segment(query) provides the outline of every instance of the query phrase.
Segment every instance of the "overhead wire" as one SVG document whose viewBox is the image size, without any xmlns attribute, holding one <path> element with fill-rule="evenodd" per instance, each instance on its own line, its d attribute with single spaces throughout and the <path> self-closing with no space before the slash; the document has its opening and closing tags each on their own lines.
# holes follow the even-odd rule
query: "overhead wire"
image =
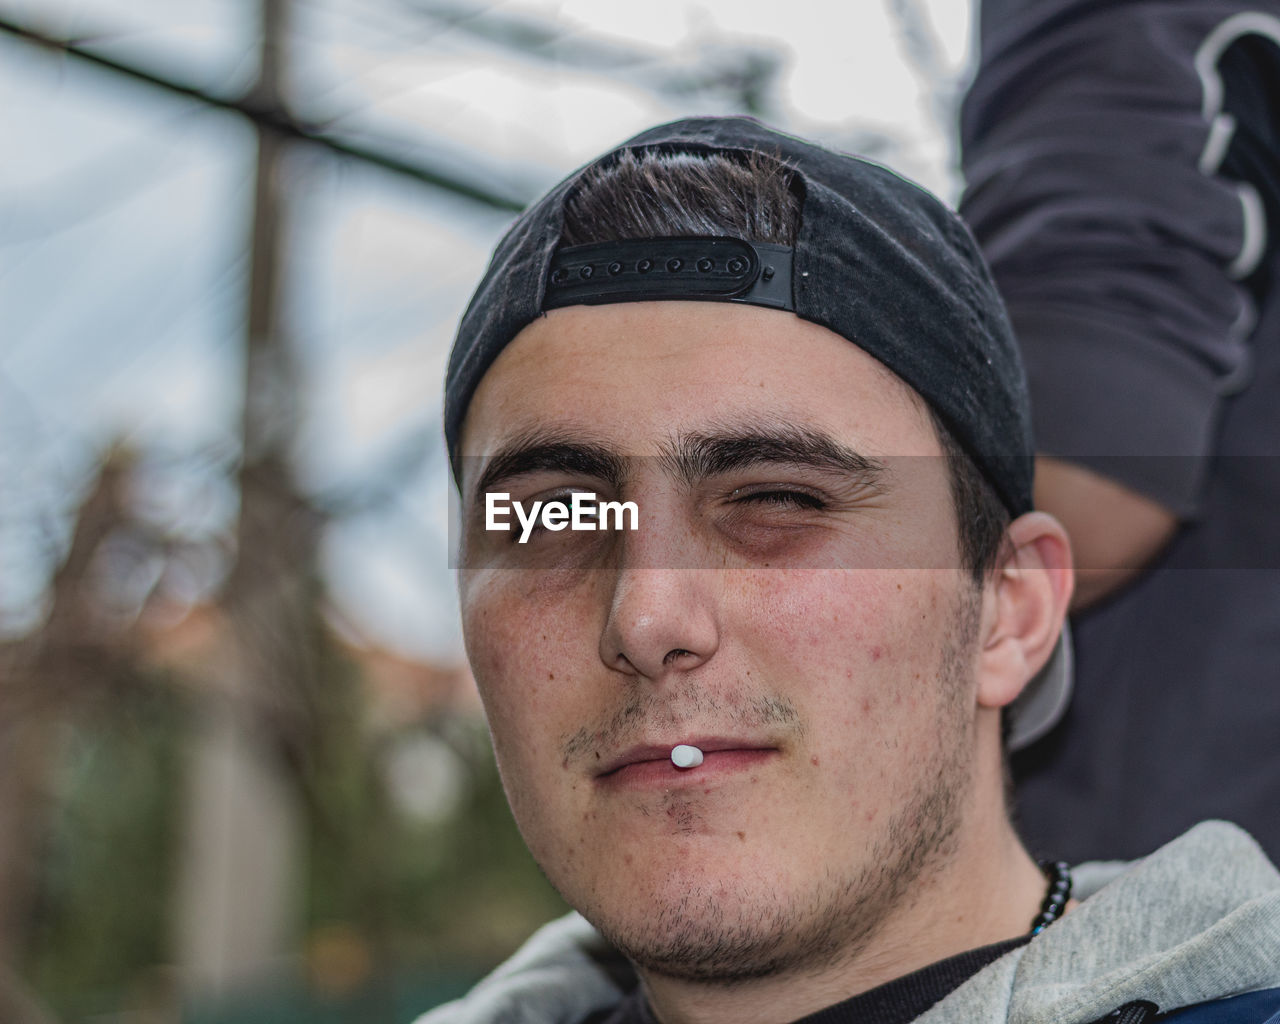
<svg viewBox="0 0 1280 1024">
<path fill-rule="evenodd" d="M 203 88 L 179 82 L 147 69 L 98 54 L 67 40 L 55 38 L 6 17 L 0 17 L 0 30 L 32 44 L 54 55 L 66 55 L 132 80 L 146 83 L 173 94 L 188 97 L 212 107 L 237 113 L 284 138 L 325 148 L 338 155 L 349 157 L 487 206 L 519 213 L 527 203 L 527 198 L 499 193 L 437 167 L 426 166 L 332 134 L 298 120 L 280 106 L 261 103 L 252 93 L 232 97 L 215 95 Z"/>
</svg>

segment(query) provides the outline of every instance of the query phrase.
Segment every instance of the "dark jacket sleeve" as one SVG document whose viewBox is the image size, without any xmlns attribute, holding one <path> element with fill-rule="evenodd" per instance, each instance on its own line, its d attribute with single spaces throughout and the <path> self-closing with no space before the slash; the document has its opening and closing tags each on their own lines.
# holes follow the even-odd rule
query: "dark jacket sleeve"
<svg viewBox="0 0 1280 1024">
<path fill-rule="evenodd" d="M 960 209 L 983 247 L 1008 306 L 1029 372 L 1038 451 L 1077 460 L 1136 488 L 1182 516 L 1194 515 L 1223 400 L 1250 382 L 1250 333 L 1264 265 L 1274 248 L 1267 232 L 1268 206 L 1275 206 L 1275 131 L 1280 122 L 1280 3 L 1249 4 L 1190 0 L 989 0 L 982 9 L 979 69 L 962 108 L 961 137 L 967 189 Z"/>
</svg>

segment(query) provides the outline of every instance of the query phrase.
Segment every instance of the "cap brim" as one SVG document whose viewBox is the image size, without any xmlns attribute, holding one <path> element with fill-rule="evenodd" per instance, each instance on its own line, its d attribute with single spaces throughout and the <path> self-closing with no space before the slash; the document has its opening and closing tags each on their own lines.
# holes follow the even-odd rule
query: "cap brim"
<svg viewBox="0 0 1280 1024">
<path fill-rule="evenodd" d="M 1073 658 L 1069 625 L 1064 622 L 1063 629 L 1051 658 L 1041 670 L 1027 685 L 1021 695 L 1008 707 L 1011 723 L 1008 745 L 1010 751 L 1021 750 L 1047 734 L 1062 717 L 1069 703 L 1073 686 Z"/>
</svg>

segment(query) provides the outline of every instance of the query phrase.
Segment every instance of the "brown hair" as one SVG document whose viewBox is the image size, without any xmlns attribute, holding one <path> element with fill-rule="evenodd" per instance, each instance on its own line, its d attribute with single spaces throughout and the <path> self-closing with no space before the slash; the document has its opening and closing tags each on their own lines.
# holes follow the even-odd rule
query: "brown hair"
<svg viewBox="0 0 1280 1024">
<path fill-rule="evenodd" d="M 572 245 L 606 241 L 687 235 L 698 236 L 728 236 L 755 242 L 794 245 L 800 221 L 800 198 L 792 191 L 793 173 L 781 160 L 755 152 L 743 153 L 738 161 L 721 153 L 655 152 L 626 150 L 612 163 L 591 169 L 566 202 L 563 244 Z"/>
</svg>

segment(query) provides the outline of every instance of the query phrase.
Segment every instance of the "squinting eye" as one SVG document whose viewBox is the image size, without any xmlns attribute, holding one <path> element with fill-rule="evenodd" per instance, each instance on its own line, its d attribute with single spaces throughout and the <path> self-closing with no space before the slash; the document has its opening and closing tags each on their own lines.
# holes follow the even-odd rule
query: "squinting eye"
<svg viewBox="0 0 1280 1024">
<path fill-rule="evenodd" d="M 729 495 L 734 502 L 740 504 L 749 503 L 799 508 L 809 510 L 820 510 L 826 508 L 826 502 L 817 496 L 803 491 L 773 489 L 749 492 L 738 488 Z"/>
</svg>

